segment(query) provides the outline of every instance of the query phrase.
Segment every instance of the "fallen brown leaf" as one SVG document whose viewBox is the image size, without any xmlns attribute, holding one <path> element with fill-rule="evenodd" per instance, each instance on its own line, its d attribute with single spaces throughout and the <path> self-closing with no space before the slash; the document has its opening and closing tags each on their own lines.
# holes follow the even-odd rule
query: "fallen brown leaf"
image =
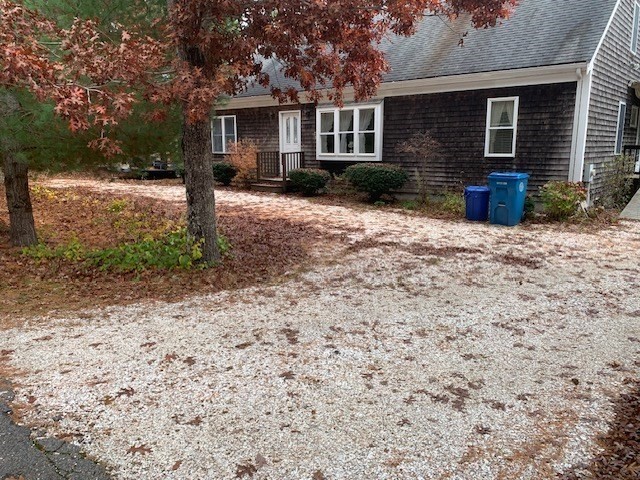
<svg viewBox="0 0 640 480">
<path fill-rule="evenodd" d="M 152 452 L 151 448 L 147 447 L 147 446 L 143 444 L 139 446 L 131 446 L 127 451 L 127 453 L 129 453 L 133 455 L 138 454 L 143 455 L 143 456 Z"/>
</svg>

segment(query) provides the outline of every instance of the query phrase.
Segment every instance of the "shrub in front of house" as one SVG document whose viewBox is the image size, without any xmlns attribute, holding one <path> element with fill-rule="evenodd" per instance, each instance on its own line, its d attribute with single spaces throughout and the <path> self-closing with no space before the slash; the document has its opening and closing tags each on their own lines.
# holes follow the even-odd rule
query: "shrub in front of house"
<svg viewBox="0 0 640 480">
<path fill-rule="evenodd" d="M 237 169 L 231 163 L 225 162 L 214 162 L 213 165 L 213 174 L 215 180 L 221 183 L 225 186 L 229 186 L 234 178 L 237 174 Z"/>
<path fill-rule="evenodd" d="M 524 218 L 528 220 L 534 218 L 536 205 L 535 200 L 532 195 L 528 195 L 525 197 L 524 210 Z"/>
<path fill-rule="evenodd" d="M 408 181 L 408 174 L 400 167 L 396 165 L 372 163 L 363 163 L 350 166 L 345 170 L 344 176 L 358 190 L 367 193 L 371 202 L 379 200 L 382 195 L 389 194 L 391 190 L 395 190 L 400 188 Z"/>
<path fill-rule="evenodd" d="M 293 188 L 307 196 L 311 196 L 316 194 L 320 191 L 325 188 L 331 177 L 329 173 L 325 170 L 308 168 L 301 168 L 299 169 L 295 169 L 289 172 L 289 179 Z"/>
<path fill-rule="evenodd" d="M 603 191 L 598 203 L 606 208 L 623 209 L 631 199 L 634 193 L 633 187 L 635 167 L 636 162 L 635 158 L 629 156 L 621 155 L 607 163 L 603 171 L 604 176 Z"/>
<path fill-rule="evenodd" d="M 586 190 L 583 184 L 578 182 L 554 181 L 550 181 L 540 188 L 540 199 L 543 205 L 544 211 L 548 217 L 554 220 L 564 220 L 576 214 L 582 202 L 586 201 Z"/>
<path fill-rule="evenodd" d="M 456 216 L 465 216 L 466 204 L 464 194 L 459 192 L 452 191 L 448 191 L 444 193 L 444 194 L 441 206 L 442 210 L 447 213 Z"/>
<path fill-rule="evenodd" d="M 258 149 L 256 144 L 250 140 L 240 140 L 239 142 L 233 143 L 229 143 L 227 151 L 232 152 L 228 156 L 228 161 L 237 169 L 237 174 L 234 180 L 234 184 L 243 188 L 250 188 L 252 182 L 256 180 L 257 162 L 257 157 Z"/>
</svg>

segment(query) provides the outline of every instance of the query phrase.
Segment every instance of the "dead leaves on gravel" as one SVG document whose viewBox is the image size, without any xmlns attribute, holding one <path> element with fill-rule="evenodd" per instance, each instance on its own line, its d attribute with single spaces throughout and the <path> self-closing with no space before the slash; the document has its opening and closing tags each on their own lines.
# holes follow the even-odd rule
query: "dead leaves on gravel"
<svg viewBox="0 0 640 480">
<path fill-rule="evenodd" d="M 235 478 L 239 479 L 246 478 L 251 478 L 262 468 L 268 465 L 269 463 L 265 457 L 258 453 L 255 458 L 255 460 L 248 460 L 238 464 L 236 466 Z M 328 480 L 328 479 L 321 470 L 317 470 L 311 475 L 310 480 Z"/>
<path fill-rule="evenodd" d="M 368 238 L 363 240 L 352 243 L 346 250 L 349 254 L 375 248 L 390 248 L 406 252 L 418 257 L 447 258 L 451 258 L 460 256 L 469 257 L 477 257 L 487 254 L 486 250 L 480 248 L 459 246 L 444 246 L 440 247 L 424 242 L 414 242 L 405 244 L 391 241 L 379 240 L 372 238 Z M 488 257 L 494 261 L 502 264 L 528 268 L 529 269 L 538 269 L 542 267 L 544 263 L 543 259 L 537 256 L 524 256 L 513 253 L 506 253 L 502 254 L 493 254 Z"/>
<path fill-rule="evenodd" d="M 268 465 L 268 462 L 265 457 L 258 453 L 253 461 L 249 460 L 242 463 L 236 465 L 236 478 L 251 477 L 260 469 Z"/>
<path fill-rule="evenodd" d="M 558 480 L 579 480 L 587 478 L 602 480 L 636 480 L 640 478 L 640 381 L 634 380 L 626 380 L 632 387 L 629 393 L 623 394 L 615 401 L 615 417 L 610 426 L 609 431 L 600 437 L 598 442 L 601 449 L 592 459 L 589 463 L 574 466 L 568 471 L 558 475 Z"/>
<path fill-rule="evenodd" d="M 138 454 L 143 456 L 151 453 L 152 449 L 143 444 L 142 444 L 138 446 L 134 445 L 130 447 L 127 451 L 128 454 L 134 455 Z"/>
</svg>

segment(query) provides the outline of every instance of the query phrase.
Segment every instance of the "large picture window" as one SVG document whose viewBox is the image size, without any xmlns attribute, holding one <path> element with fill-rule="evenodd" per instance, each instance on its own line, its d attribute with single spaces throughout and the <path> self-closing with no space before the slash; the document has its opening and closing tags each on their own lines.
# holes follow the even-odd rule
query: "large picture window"
<svg viewBox="0 0 640 480">
<path fill-rule="evenodd" d="M 490 157 L 514 157 L 516 148 L 517 125 L 519 97 L 510 97 L 506 98 L 494 98 L 488 100 L 485 148 L 485 156 Z"/>
<path fill-rule="evenodd" d="M 347 107 L 341 109 L 333 108 L 318 109 L 317 114 L 317 148 L 319 157 L 328 159 L 375 160 L 381 160 L 382 110 L 382 104 Z"/>
<path fill-rule="evenodd" d="M 212 147 L 213 153 L 228 153 L 229 143 L 236 143 L 237 139 L 236 130 L 236 116 L 220 116 L 212 119 Z"/>
</svg>

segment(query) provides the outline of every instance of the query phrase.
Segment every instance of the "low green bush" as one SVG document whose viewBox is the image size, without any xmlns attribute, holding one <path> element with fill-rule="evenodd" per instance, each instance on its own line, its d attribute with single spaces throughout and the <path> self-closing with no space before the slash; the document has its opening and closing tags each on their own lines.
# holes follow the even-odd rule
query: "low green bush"
<svg viewBox="0 0 640 480">
<path fill-rule="evenodd" d="M 535 215 L 534 216 L 535 210 L 535 202 L 534 198 L 530 195 L 525 196 L 524 211 L 524 218 L 529 219 L 533 218 Z"/>
<path fill-rule="evenodd" d="M 466 210 L 466 206 L 465 199 L 463 194 L 452 191 L 448 191 L 444 193 L 444 194 L 441 206 L 442 210 L 447 213 L 457 216 L 463 216 Z"/>
<path fill-rule="evenodd" d="M 415 200 L 406 200 L 401 202 L 401 207 L 406 210 L 413 211 L 418 210 L 420 206 L 419 202 Z"/>
<path fill-rule="evenodd" d="M 226 162 L 214 162 L 213 165 L 213 174 L 215 180 L 221 183 L 225 186 L 229 186 L 234 178 L 238 172 L 235 166 L 230 163 Z"/>
<path fill-rule="evenodd" d="M 295 169 L 289 172 L 289 177 L 292 187 L 296 190 L 301 192 L 305 195 L 310 196 L 317 194 L 320 190 L 324 189 L 331 178 L 330 174 L 326 170 L 307 168 L 302 168 L 298 169 Z"/>
<path fill-rule="evenodd" d="M 555 220 L 564 220 L 572 216 L 577 212 L 579 207 L 586 199 L 586 190 L 582 183 L 561 181 L 550 181 L 540 188 L 540 198 L 544 207 L 544 211 L 549 218 Z"/>
<path fill-rule="evenodd" d="M 357 189 L 368 194 L 370 202 L 374 202 L 380 199 L 383 194 L 389 194 L 391 190 L 399 189 L 405 184 L 408 179 L 408 175 L 401 167 L 394 165 L 374 163 L 363 163 L 350 166 L 345 170 L 344 177 Z"/>
<path fill-rule="evenodd" d="M 186 228 L 182 227 L 155 238 L 149 236 L 134 242 L 127 243 L 110 248 L 98 249 L 87 249 L 78 239 L 74 238 L 67 244 L 53 248 L 43 243 L 30 247 L 26 247 L 21 251 L 24 255 L 39 262 L 54 260 L 63 260 L 80 264 L 87 268 L 96 268 L 103 271 L 123 273 L 138 273 L 148 270 L 157 270 L 190 269 L 207 267 L 199 261 L 202 257 L 201 244 L 193 241 L 188 237 Z M 225 237 L 218 235 L 218 246 L 223 254 L 227 253 L 230 248 L 228 241 Z"/>
</svg>

